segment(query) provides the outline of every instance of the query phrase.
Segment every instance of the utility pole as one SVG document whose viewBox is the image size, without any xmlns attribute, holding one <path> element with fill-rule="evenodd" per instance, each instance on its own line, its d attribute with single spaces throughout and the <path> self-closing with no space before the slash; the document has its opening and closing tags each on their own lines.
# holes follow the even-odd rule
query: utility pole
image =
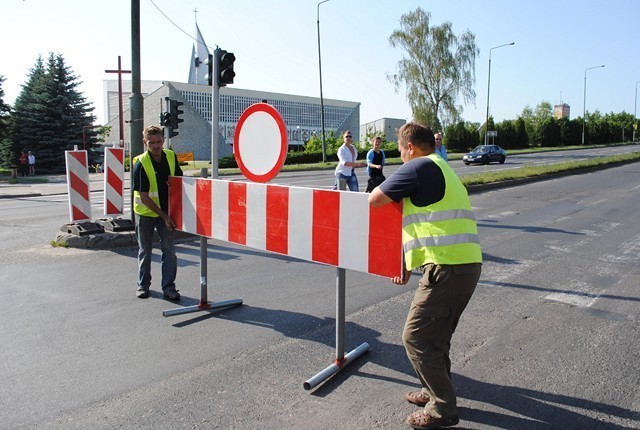
<svg viewBox="0 0 640 430">
<path fill-rule="evenodd" d="M 132 54 L 132 92 L 130 98 L 130 140 L 131 142 L 129 154 L 130 175 L 131 187 L 133 184 L 133 158 L 139 155 L 143 152 L 142 132 L 144 125 L 144 106 L 141 91 L 140 47 L 140 0 L 131 0 L 131 20 Z M 133 195 L 135 193 L 131 192 L 131 214 L 132 222 L 135 222 Z"/>
</svg>

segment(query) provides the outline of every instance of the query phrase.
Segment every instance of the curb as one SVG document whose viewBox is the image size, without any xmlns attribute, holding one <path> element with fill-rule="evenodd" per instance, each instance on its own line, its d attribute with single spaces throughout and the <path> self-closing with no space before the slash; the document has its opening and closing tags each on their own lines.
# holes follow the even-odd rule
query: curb
<svg viewBox="0 0 640 430">
<path fill-rule="evenodd" d="M 61 231 L 56 234 L 54 241 L 56 246 L 83 249 L 109 249 L 134 246 L 138 247 L 135 231 L 109 232 L 80 236 Z M 181 243 L 191 241 L 199 238 L 199 236 L 179 231 L 174 231 L 174 243 Z M 156 231 L 154 234 L 154 243 L 159 243 L 159 238 Z"/>
<path fill-rule="evenodd" d="M 39 197 L 43 195 L 40 193 L 24 193 L 22 194 L 16 194 L 4 195 L 0 194 L 0 199 L 20 198 L 37 197 Z"/>
</svg>

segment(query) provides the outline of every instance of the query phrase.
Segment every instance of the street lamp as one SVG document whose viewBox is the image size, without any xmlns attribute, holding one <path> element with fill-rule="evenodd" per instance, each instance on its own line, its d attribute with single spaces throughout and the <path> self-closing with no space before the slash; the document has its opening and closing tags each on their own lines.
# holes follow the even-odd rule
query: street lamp
<svg viewBox="0 0 640 430">
<path fill-rule="evenodd" d="M 637 110 L 637 93 L 638 83 L 640 83 L 640 81 L 637 81 L 635 85 L 635 93 L 634 112 L 634 116 L 633 133 L 632 142 L 635 142 L 635 133 L 637 125 L 637 118 L 636 114 Z"/>
<path fill-rule="evenodd" d="M 490 84 L 491 68 L 491 51 L 494 49 L 500 48 L 506 46 L 510 46 L 515 44 L 515 42 L 510 42 L 512 43 L 509 43 L 490 48 L 489 61 L 488 83 L 487 100 L 486 120 L 485 123 L 485 145 L 487 144 L 488 140 L 487 136 L 488 134 L 488 129 L 489 107 Z"/>
<path fill-rule="evenodd" d="M 321 119 L 322 137 L 321 135 L 322 143 L 322 161 L 326 163 L 326 154 L 325 131 L 325 126 L 324 105 L 323 101 L 322 80 L 321 61 L 320 38 L 319 6 L 331 0 L 322 0 L 317 5 L 317 25 L 318 45 L 319 67 L 320 94 L 321 110 Z"/>
<path fill-rule="evenodd" d="M 586 76 L 586 72 L 589 70 L 597 68 L 602 68 L 606 66 L 604 65 L 598 65 L 600 66 L 596 66 L 590 67 L 585 69 L 584 76 L 584 86 L 583 107 L 583 117 L 582 138 L 582 145 L 586 144 L 585 143 L 585 131 L 586 109 L 586 81 L 587 83 Z"/>
</svg>

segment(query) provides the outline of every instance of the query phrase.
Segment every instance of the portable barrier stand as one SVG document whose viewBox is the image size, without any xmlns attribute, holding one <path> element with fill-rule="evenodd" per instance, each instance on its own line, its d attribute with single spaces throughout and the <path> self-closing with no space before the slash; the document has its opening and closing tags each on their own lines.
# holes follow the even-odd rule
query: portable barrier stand
<svg viewBox="0 0 640 430">
<path fill-rule="evenodd" d="M 65 151 L 66 172 L 69 201 L 69 205 L 70 223 L 62 226 L 60 230 L 64 232 L 81 236 L 90 234 L 103 233 L 104 229 L 98 224 L 91 222 L 91 208 L 89 186 L 88 163 L 87 150 L 78 150 L 78 146 L 74 146 L 74 151 Z"/>
<path fill-rule="evenodd" d="M 286 128 L 282 119 L 274 108 L 261 102 L 249 107 L 241 116 L 234 135 L 234 155 L 243 174 L 252 181 L 248 183 L 217 180 L 217 164 L 212 165 L 212 180 L 208 179 L 204 168 L 200 178 L 170 177 L 169 200 L 169 213 L 177 225 L 176 229 L 201 236 L 200 248 L 201 268 L 201 299 L 199 305 L 164 311 L 163 316 L 241 305 L 241 298 L 213 304 L 207 301 L 207 237 L 249 247 L 337 267 L 336 288 L 336 359 L 334 363 L 303 383 L 304 390 L 310 390 L 349 364 L 369 350 L 370 346 L 365 342 L 344 356 L 345 321 L 345 273 L 347 269 L 388 277 L 400 276 L 402 272 L 402 205 L 395 203 L 372 209 L 365 194 L 345 192 L 346 182 L 340 181 L 338 191 L 333 191 L 265 184 L 276 175 L 284 163 L 286 155 Z M 218 157 L 212 153 L 212 161 Z M 215 139 L 211 147 L 216 148 Z M 216 100 L 214 84 L 214 105 Z"/>
<path fill-rule="evenodd" d="M 392 278 L 402 274 L 402 207 L 400 203 L 393 203 L 375 209 L 368 204 L 368 195 L 361 193 L 240 182 L 202 178 L 170 177 L 169 210 L 178 230 L 210 238 L 337 267 L 336 296 L 336 362 L 304 383 L 303 388 L 310 390 L 370 349 L 366 342 L 344 356 L 345 308 L 345 269 Z M 163 316 L 208 309 L 205 294 L 200 305 L 173 311 L 164 311 Z M 201 247 L 201 264 L 206 265 L 206 248 L 204 243 Z M 241 303 L 241 301 L 219 302 L 220 308 Z M 202 270 L 202 286 L 206 285 L 206 271 Z"/>
<path fill-rule="evenodd" d="M 345 317 L 346 270 L 342 268 L 337 268 L 336 283 L 336 358 L 335 362 L 311 378 L 304 382 L 303 387 L 307 391 L 313 388 L 339 371 L 369 350 L 370 345 L 365 342 L 344 356 Z M 339 182 L 339 190 L 346 190 L 346 181 L 341 179 Z"/>
<path fill-rule="evenodd" d="M 123 231 L 132 231 L 135 227 L 131 219 L 117 217 L 123 215 L 124 203 L 124 148 L 105 148 L 104 191 L 104 212 L 105 218 L 101 218 L 95 221 L 102 226 L 105 230 L 114 232 Z"/>
<path fill-rule="evenodd" d="M 208 311 L 230 307 L 242 305 L 244 301 L 240 298 L 217 302 L 209 302 L 208 299 L 207 273 L 208 269 L 207 258 L 208 241 L 207 237 L 200 236 L 200 277 L 201 281 L 200 288 L 200 301 L 198 305 L 189 306 L 166 310 L 163 311 L 163 316 L 166 317 L 201 311 Z M 201 171 L 201 178 L 207 178 L 207 169 L 204 167 Z"/>
</svg>

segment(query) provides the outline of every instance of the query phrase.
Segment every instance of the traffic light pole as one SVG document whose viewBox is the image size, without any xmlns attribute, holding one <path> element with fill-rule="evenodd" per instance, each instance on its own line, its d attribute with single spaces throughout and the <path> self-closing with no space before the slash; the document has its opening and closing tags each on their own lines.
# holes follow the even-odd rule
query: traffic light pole
<svg viewBox="0 0 640 430">
<path fill-rule="evenodd" d="M 167 149 L 171 147 L 170 143 L 171 135 L 170 130 L 170 126 L 169 125 L 165 125 L 164 129 L 165 137 L 164 148 Z M 169 112 L 170 108 L 170 99 L 169 97 L 165 97 L 165 112 Z"/>
<path fill-rule="evenodd" d="M 201 295 L 199 304 L 180 308 L 167 310 L 163 311 L 163 316 L 167 317 L 202 311 L 211 311 L 233 307 L 242 305 L 244 301 L 240 298 L 217 302 L 212 302 L 208 301 L 207 262 L 208 241 L 207 237 L 200 236 L 200 276 L 201 282 L 200 287 Z M 218 62 L 216 59 L 213 63 L 212 107 L 212 135 L 211 139 L 212 145 L 211 152 L 212 174 L 212 179 L 218 179 L 218 151 L 219 109 L 219 84 L 218 80 L 219 72 Z M 207 169 L 201 169 L 201 178 L 207 178 Z M 214 59 L 218 58 L 219 49 L 214 50 Z"/>
<path fill-rule="evenodd" d="M 212 72 L 213 78 L 211 88 L 212 86 L 212 107 L 211 130 L 211 149 L 212 179 L 218 179 L 218 161 L 219 153 L 218 149 L 219 137 L 219 111 L 220 107 L 219 98 L 219 86 L 218 79 L 220 71 L 219 66 L 218 57 L 220 49 L 217 47 L 214 51 L 213 56 Z"/>
</svg>

